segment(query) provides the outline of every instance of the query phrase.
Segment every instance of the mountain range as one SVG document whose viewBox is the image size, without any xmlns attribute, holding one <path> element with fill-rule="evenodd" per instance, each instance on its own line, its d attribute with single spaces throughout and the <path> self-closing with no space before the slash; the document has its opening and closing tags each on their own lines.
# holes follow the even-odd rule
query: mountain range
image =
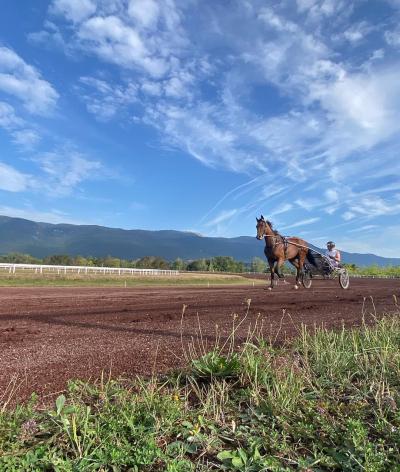
<svg viewBox="0 0 400 472">
<path fill-rule="evenodd" d="M 125 259 L 135 259 L 147 256 L 159 256 L 169 260 L 180 258 L 188 260 L 218 256 L 231 256 L 240 261 L 249 262 L 254 257 L 263 257 L 264 242 L 257 241 L 255 237 L 241 236 L 232 238 L 208 237 L 189 232 L 170 230 L 160 230 L 154 231 L 135 229 L 129 230 L 92 225 L 51 224 L 4 216 L 0 216 L 0 254 L 6 254 L 12 252 L 26 253 L 41 258 L 48 255 L 61 254 L 101 257 L 109 255 Z M 350 253 L 341 251 L 343 261 L 347 263 L 353 263 L 358 266 L 379 265 L 400 265 L 400 258 L 387 258 L 371 254 Z"/>
</svg>

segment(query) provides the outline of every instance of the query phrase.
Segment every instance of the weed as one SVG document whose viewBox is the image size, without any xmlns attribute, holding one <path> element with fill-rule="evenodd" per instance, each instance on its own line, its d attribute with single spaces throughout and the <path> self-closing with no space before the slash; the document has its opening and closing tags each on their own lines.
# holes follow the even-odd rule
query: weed
<svg viewBox="0 0 400 472">
<path fill-rule="evenodd" d="M 252 329 L 240 349 L 236 349 L 235 333 L 246 317 L 233 319 L 231 335 L 223 339 L 217 332 L 215 344 L 209 348 L 199 331 L 198 337 L 187 350 L 188 370 L 177 377 L 126 380 L 122 382 L 103 378 L 98 383 L 71 382 L 65 395 L 58 396 L 52 409 L 43 410 L 36 407 L 37 397 L 11 411 L 5 406 L 0 413 L 0 471 L 164 471 L 174 472 L 224 470 L 231 471 L 356 471 L 379 472 L 400 470 L 400 321 L 398 315 L 380 318 L 374 312 L 375 324 L 364 323 L 359 328 L 332 330 L 321 328 L 310 330 L 303 327 L 299 337 L 292 343 L 279 348 L 261 337 L 261 329 Z"/>
</svg>

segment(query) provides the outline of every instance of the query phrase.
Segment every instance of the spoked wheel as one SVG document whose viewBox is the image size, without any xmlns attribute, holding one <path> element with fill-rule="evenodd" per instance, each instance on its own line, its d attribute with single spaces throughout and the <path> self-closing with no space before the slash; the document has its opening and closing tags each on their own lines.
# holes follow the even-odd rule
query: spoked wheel
<svg viewBox="0 0 400 472">
<path fill-rule="evenodd" d="M 350 280 L 349 275 L 346 269 L 344 269 L 340 272 L 339 277 L 339 282 L 340 286 L 344 289 L 346 289 L 350 286 L 349 285 Z"/>
<path fill-rule="evenodd" d="M 311 288 L 312 282 L 312 280 L 311 273 L 307 270 L 303 272 L 301 280 L 303 286 L 307 289 Z"/>
</svg>

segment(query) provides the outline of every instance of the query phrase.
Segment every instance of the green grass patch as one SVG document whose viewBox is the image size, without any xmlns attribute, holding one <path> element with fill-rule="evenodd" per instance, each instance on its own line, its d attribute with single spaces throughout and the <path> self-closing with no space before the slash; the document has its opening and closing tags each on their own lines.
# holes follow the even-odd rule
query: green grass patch
<svg viewBox="0 0 400 472">
<path fill-rule="evenodd" d="M 234 471 L 398 471 L 400 462 L 400 323 L 398 314 L 378 320 L 372 327 L 364 323 L 360 328 L 335 330 L 318 329 L 311 332 L 303 328 L 298 338 L 290 345 L 276 347 L 253 331 L 238 351 L 234 349 L 234 336 L 240 321 L 233 328 L 231 337 L 223 342 L 218 339 L 214 348 L 207 352 L 203 351 L 201 335 L 187 350 L 188 370 L 166 378 L 138 379 L 131 381 L 100 381 L 96 383 L 71 382 L 65 395 L 59 396 L 53 408 L 43 410 L 37 407 L 37 399 L 12 411 L 3 411 L 0 416 L 0 471 L 201 471 L 221 470 Z"/>
<path fill-rule="evenodd" d="M 383 266 L 373 265 L 365 267 L 358 267 L 353 264 L 344 264 L 351 275 L 356 275 L 382 277 L 391 277 L 400 278 L 400 266 L 392 266 L 394 265 Z"/>
<path fill-rule="evenodd" d="M 239 275 L 209 274 L 202 275 L 189 273 L 176 276 L 131 276 L 83 275 L 26 274 L 4 275 L 0 275 L 0 286 L 16 287 L 23 286 L 41 287 L 48 286 L 70 286 L 93 287 L 99 286 L 120 287 L 153 286 L 183 286 L 187 285 L 204 286 L 229 285 L 242 285 L 265 284 L 265 280 L 250 279 Z"/>
</svg>

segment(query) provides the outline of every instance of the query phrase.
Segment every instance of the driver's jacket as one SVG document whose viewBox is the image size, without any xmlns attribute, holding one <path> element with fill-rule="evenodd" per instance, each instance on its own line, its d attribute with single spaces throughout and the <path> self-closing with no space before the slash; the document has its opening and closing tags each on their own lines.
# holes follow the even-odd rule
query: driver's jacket
<svg viewBox="0 0 400 472">
<path fill-rule="evenodd" d="M 325 254 L 330 258 L 332 262 L 340 263 L 341 257 L 340 253 L 337 249 L 333 248 L 332 250 L 327 250 Z"/>
</svg>

